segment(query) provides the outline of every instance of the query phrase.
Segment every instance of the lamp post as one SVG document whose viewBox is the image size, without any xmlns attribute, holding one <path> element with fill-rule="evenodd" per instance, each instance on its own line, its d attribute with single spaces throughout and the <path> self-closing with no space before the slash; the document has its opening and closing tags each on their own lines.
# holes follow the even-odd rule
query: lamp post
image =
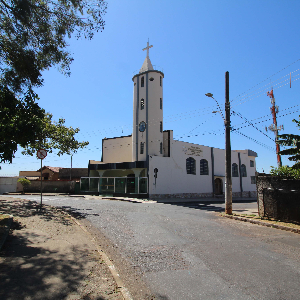
<svg viewBox="0 0 300 300">
<path fill-rule="evenodd" d="M 230 113 L 229 90 L 229 72 L 226 72 L 225 75 L 225 118 L 224 118 L 221 110 L 219 104 L 216 99 L 213 98 L 213 94 L 209 93 L 205 94 L 205 95 L 214 99 L 217 103 L 220 113 L 221 114 L 225 124 L 225 213 L 228 214 L 232 214 L 232 185 L 231 162 L 231 154 L 230 131 Z"/>
</svg>

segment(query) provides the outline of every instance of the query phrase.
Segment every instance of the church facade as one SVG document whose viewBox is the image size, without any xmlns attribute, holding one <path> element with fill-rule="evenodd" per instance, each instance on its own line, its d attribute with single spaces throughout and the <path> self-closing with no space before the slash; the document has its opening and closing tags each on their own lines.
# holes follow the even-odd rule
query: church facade
<svg viewBox="0 0 300 300">
<path fill-rule="evenodd" d="M 176 140 L 173 139 L 173 130 L 163 130 L 163 85 L 164 73 L 158 70 L 154 70 L 149 57 L 149 42 L 146 48 L 142 49 L 147 51 L 147 56 L 138 74 L 132 77 L 134 87 L 133 98 L 133 130 L 132 135 L 102 139 L 102 161 L 88 161 L 89 177 L 81 180 L 81 190 L 89 190 L 105 194 L 136 197 L 138 196 L 155 198 L 160 197 L 213 197 L 217 195 L 222 195 L 225 189 L 225 150 Z M 255 160 L 257 154 L 250 150 L 232 150 L 232 188 L 233 196 L 255 196 L 256 191 L 255 176 L 256 165 Z"/>
</svg>

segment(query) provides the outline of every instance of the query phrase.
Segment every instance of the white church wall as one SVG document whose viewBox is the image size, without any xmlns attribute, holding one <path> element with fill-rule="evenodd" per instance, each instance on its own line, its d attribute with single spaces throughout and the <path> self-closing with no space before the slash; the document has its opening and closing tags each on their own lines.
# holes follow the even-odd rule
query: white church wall
<svg viewBox="0 0 300 300">
<path fill-rule="evenodd" d="M 217 148 L 215 148 L 213 149 L 214 159 L 214 174 L 218 176 L 225 176 L 225 151 L 221 149 Z"/>
<path fill-rule="evenodd" d="M 256 184 L 252 184 L 251 181 L 251 176 L 255 176 L 256 169 L 255 164 L 255 157 L 249 156 L 246 154 L 241 154 L 241 164 L 244 164 L 246 167 L 247 177 L 242 177 L 243 185 L 243 191 L 256 191 Z M 254 165 L 252 168 L 250 165 L 250 160 L 254 161 Z"/>
<path fill-rule="evenodd" d="M 210 147 L 202 146 L 194 144 L 177 141 L 172 141 L 172 157 L 161 157 L 153 156 L 149 158 L 149 195 L 165 195 L 184 194 L 188 197 L 195 196 L 201 197 L 202 196 L 212 196 L 213 189 L 212 186 L 212 177 L 211 172 L 212 168 L 211 159 Z M 189 157 L 193 157 L 196 162 L 196 175 L 192 174 L 187 174 L 186 167 L 186 159 Z M 205 159 L 208 161 L 209 171 L 209 175 L 200 175 L 200 159 Z M 158 171 L 155 185 L 154 170 L 157 167 Z"/>
<path fill-rule="evenodd" d="M 127 162 L 131 162 L 132 160 L 132 136 L 128 136 L 124 137 L 112 138 L 104 139 L 102 140 L 103 144 L 103 148 L 102 152 L 103 156 L 103 162 L 106 163 Z"/>
<path fill-rule="evenodd" d="M 232 175 L 232 191 L 233 193 L 237 193 L 241 192 L 240 185 L 240 173 L 238 170 L 238 177 L 233 177 Z M 239 165 L 238 153 L 232 151 L 231 154 L 231 164 L 237 164 L 238 167 Z M 225 161 L 223 163 L 225 166 Z M 224 151 L 225 153 L 225 150 Z"/>
</svg>

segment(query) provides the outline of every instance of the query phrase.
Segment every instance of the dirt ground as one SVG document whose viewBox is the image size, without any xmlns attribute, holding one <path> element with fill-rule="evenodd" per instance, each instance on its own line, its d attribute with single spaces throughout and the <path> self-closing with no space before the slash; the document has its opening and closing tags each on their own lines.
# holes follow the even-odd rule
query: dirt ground
<svg viewBox="0 0 300 300">
<path fill-rule="evenodd" d="M 13 199 L 0 196 L 0 213 L 12 214 L 14 219 L 10 233 L 0 253 L 0 299 L 12 300 L 21 299 L 31 300 L 40 299 L 64 299 L 69 300 L 74 299 L 124 299 L 108 267 L 104 262 L 96 246 L 89 235 L 81 229 L 70 216 L 61 210 L 47 205 L 42 211 L 38 211 L 38 205 L 34 202 L 18 199 Z"/>
</svg>

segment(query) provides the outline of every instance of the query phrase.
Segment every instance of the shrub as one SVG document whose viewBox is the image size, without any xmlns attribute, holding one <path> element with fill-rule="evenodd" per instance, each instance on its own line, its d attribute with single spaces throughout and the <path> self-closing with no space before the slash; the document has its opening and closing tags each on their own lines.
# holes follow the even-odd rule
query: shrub
<svg viewBox="0 0 300 300">
<path fill-rule="evenodd" d="M 274 176 L 277 176 L 281 178 L 292 179 L 300 179 L 300 169 L 293 169 L 292 167 L 284 166 L 277 168 L 276 168 L 272 166 L 271 165 L 271 169 L 270 174 Z"/>
</svg>

